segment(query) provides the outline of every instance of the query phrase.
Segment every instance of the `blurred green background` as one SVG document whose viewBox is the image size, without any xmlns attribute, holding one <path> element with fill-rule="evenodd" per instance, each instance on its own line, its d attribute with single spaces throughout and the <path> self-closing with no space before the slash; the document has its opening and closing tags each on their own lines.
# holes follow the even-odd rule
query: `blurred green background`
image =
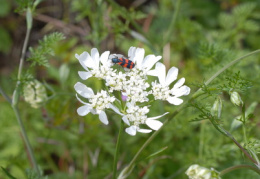
<svg viewBox="0 0 260 179">
<path fill-rule="evenodd" d="M 163 62 L 168 69 L 172 66 L 179 67 L 179 77 L 185 77 L 187 85 L 191 87 L 191 95 L 219 69 L 229 62 L 260 47 L 260 0 L 254 0 L 171 0 L 115 0 L 45 0 L 39 4 L 33 16 L 33 26 L 29 42 L 29 47 L 37 48 L 39 42 L 44 36 L 53 32 L 61 32 L 65 35 L 66 39 L 52 47 L 56 55 L 47 56 L 49 67 L 37 66 L 30 68 L 30 73 L 46 86 L 49 99 L 42 107 L 34 109 L 21 98 L 19 106 L 24 124 L 35 153 L 36 159 L 42 171 L 49 179 L 100 178 L 107 178 L 111 177 L 113 158 L 118 131 L 121 117 L 111 112 L 107 112 L 110 123 L 108 126 L 103 125 L 96 116 L 90 114 L 85 117 L 78 116 L 76 110 L 80 105 L 75 96 L 74 84 L 80 80 L 77 73 L 82 67 L 74 56 L 95 47 L 101 52 L 108 50 L 112 53 L 126 54 L 130 46 L 145 48 L 146 55 L 154 54 L 163 56 Z M 249 163 L 236 146 L 227 138 L 216 131 L 210 122 L 206 120 L 195 122 L 189 122 L 199 115 L 198 111 L 190 106 L 168 123 L 154 140 L 143 152 L 139 161 L 129 178 L 160 178 L 165 179 L 178 178 L 188 178 L 184 173 L 190 165 L 196 163 L 208 168 L 213 167 L 219 171 L 234 165 Z M 22 1 L 1 0 L 0 11 L 0 85 L 11 98 L 16 83 L 16 79 L 22 47 L 26 31 L 25 13 L 18 13 Z M 25 171 L 31 166 L 21 136 L 20 129 L 11 106 L 0 95 L 0 166 L 6 169 L 14 176 L 18 178 L 26 178 Z M 235 84 L 246 106 L 250 106 L 254 102 L 260 103 L 260 55 L 254 55 L 242 61 L 213 82 L 214 88 L 228 86 L 239 71 L 240 81 L 245 81 L 251 85 Z M 124 133 L 119 158 L 119 172 L 130 162 L 134 155 L 151 134 L 139 134 L 134 137 Z M 211 108 L 216 96 L 221 95 L 224 106 L 221 122 L 226 129 L 230 130 L 232 122 L 240 113 L 239 109 L 230 102 L 228 93 L 216 91 L 204 98 L 200 101 L 205 108 Z M 249 139 L 259 144 L 260 131 L 259 110 L 254 110 L 254 117 L 250 118 L 247 128 Z M 149 116 L 157 116 L 166 111 L 173 112 L 178 108 L 165 102 L 157 102 L 151 107 Z M 254 171 L 243 169 L 223 176 L 223 178 L 250 179 L 260 178 Z M 243 145 L 242 129 L 238 128 L 231 131 L 237 140 Z M 101 89 L 102 82 L 91 79 L 84 83 L 97 89 Z M 167 146 L 163 152 L 151 158 L 145 157 Z M 0 171 L 0 179 L 7 178 L 3 171 Z M 26 61 L 24 71 L 30 66 L 30 62 Z M 29 49 L 26 54 L 26 58 L 30 57 Z M 173 15 L 177 10 L 178 16 Z"/>
</svg>

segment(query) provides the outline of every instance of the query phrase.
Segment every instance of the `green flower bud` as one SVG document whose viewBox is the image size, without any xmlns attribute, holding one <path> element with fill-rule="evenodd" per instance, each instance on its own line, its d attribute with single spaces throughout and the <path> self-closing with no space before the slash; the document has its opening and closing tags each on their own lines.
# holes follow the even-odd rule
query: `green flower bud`
<svg viewBox="0 0 260 179">
<path fill-rule="evenodd" d="M 220 97 L 218 97 L 215 101 L 211 109 L 211 113 L 212 115 L 217 117 L 220 118 L 222 109 L 222 101 Z"/>
<path fill-rule="evenodd" d="M 35 80 L 28 82 L 23 86 L 23 95 L 26 102 L 30 104 L 33 108 L 38 108 L 47 100 L 47 96 L 45 87 L 39 81 Z"/>
<path fill-rule="evenodd" d="M 243 104 L 243 102 L 239 94 L 235 91 L 230 91 L 230 99 L 233 104 L 237 106 L 242 106 Z"/>
</svg>

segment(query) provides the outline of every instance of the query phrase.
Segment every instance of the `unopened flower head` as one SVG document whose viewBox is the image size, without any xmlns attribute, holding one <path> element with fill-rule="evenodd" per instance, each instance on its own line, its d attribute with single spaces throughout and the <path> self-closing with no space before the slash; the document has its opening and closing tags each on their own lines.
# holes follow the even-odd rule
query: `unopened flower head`
<svg viewBox="0 0 260 179">
<path fill-rule="evenodd" d="M 146 56 L 143 48 L 130 47 L 128 54 L 128 58 L 120 54 L 110 54 L 109 50 L 99 55 L 98 49 L 92 48 L 90 55 L 87 51 L 79 55 L 77 53 L 76 56 L 85 71 L 78 71 L 79 75 L 82 80 L 86 80 L 90 78 L 96 78 L 103 81 L 106 87 L 105 89 L 93 89 L 79 82 L 75 84 L 74 88 L 81 97 L 76 96 L 83 106 L 79 107 L 77 111 L 79 115 L 84 116 L 90 112 L 93 114 L 98 114 L 100 119 L 104 124 L 108 124 L 108 122 L 105 110 L 109 108 L 111 109 L 121 116 L 123 121 L 129 126 L 126 130 L 127 134 L 134 135 L 138 132 L 148 133 L 153 130 L 157 130 L 162 126 L 162 122 L 156 120 L 169 112 L 155 117 L 149 117 L 149 106 L 146 105 L 149 101 L 149 95 L 153 95 L 155 100 L 167 100 L 170 104 L 179 105 L 184 101 L 178 97 L 190 94 L 190 88 L 184 85 L 185 80 L 183 77 L 170 88 L 170 84 L 177 79 L 178 69 L 174 67 L 171 68 L 165 78 L 166 71 L 165 66 L 158 61 L 162 58 L 161 56 L 149 55 Z M 148 80 L 149 76 L 155 76 L 159 79 L 159 83 L 155 81 L 151 83 Z M 121 101 L 122 106 L 115 106 L 115 101 Z M 147 126 L 151 129 L 141 129 L 142 124 Z M 86 98 L 88 103 L 81 99 L 80 97 Z M 114 95 L 117 93 L 119 97 L 118 100 Z M 93 91 L 99 91 L 95 94 Z M 155 69 L 153 68 L 156 63 Z"/>
<path fill-rule="evenodd" d="M 191 165 L 185 173 L 186 173 L 186 174 L 189 178 L 190 179 L 221 179 L 220 175 L 219 177 L 219 172 L 212 168 L 210 169 L 200 166 L 197 164 L 193 164 L 195 165 Z"/>
<path fill-rule="evenodd" d="M 45 89 L 44 85 L 37 80 L 35 80 L 25 83 L 24 87 L 23 88 L 23 95 L 26 102 L 30 104 L 33 108 L 39 108 L 47 99 L 46 89 Z"/>
</svg>

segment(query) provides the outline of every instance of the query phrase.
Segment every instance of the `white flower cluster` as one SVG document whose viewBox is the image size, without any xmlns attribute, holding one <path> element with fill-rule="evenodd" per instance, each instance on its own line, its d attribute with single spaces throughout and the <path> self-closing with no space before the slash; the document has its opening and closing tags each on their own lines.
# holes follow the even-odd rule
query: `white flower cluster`
<svg viewBox="0 0 260 179">
<path fill-rule="evenodd" d="M 191 165 L 185 173 L 186 173 L 189 178 L 190 179 L 221 179 L 220 175 L 219 177 L 219 172 L 212 168 L 210 169 L 200 166 L 197 164 L 193 164 L 195 165 Z"/>
<path fill-rule="evenodd" d="M 84 116 L 90 112 L 93 114 L 98 114 L 101 122 L 108 124 L 107 115 L 106 117 L 105 109 L 110 108 L 118 114 L 122 116 L 122 120 L 129 126 L 125 131 L 130 135 L 134 135 L 138 132 L 147 133 L 153 131 L 149 129 L 141 129 L 140 125 L 145 124 L 153 130 L 157 130 L 163 125 L 157 119 L 167 114 L 166 112 L 162 115 L 154 117 L 146 117 L 149 112 L 149 107 L 144 105 L 149 101 L 148 95 L 152 95 L 155 100 L 167 100 L 170 104 L 179 105 L 184 101 L 178 97 L 190 94 L 190 88 L 184 85 L 185 80 L 183 77 L 175 83 L 171 89 L 170 84 L 177 79 L 178 69 L 173 67 L 169 70 L 166 77 L 166 68 L 162 63 L 158 62 L 161 58 L 161 56 L 149 55 L 144 57 L 145 52 L 143 48 L 130 47 L 128 54 L 128 58 L 124 58 L 123 55 L 117 54 L 110 54 L 109 50 L 100 55 L 97 49 L 93 48 L 90 55 L 88 52 L 84 52 L 80 55 L 75 55 L 84 69 L 86 70 L 78 72 L 81 79 L 86 80 L 91 77 L 94 77 L 105 81 L 106 91 L 102 90 L 95 95 L 92 89 L 83 84 L 84 83 L 77 82 L 74 87 L 77 93 L 81 96 L 88 99 L 88 103 L 83 101 L 77 96 L 78 100 L 85 105 L 79 107 L 77 111 L 79 115 Z M 155 81 L 150 84 L 148 82 L 148 76 L 158 76 L 159 82 Z M 122 94 L 122 99 L 118 99 L 113 95 L 116 90 Z M 121 101 L 122 106 L 115 106 L 114 104 L 115 100 Z M 123 67 L 117 68 L 113 67 L 116 62 Z M 121 60 L 120 63 L 112 60 Z M 156 64 L 155 69 L 151 68 Z M 122 104 L 124 100 L 126 104 Z M 141 103 L 143 107 L 139 107 Z"/>
</svg>

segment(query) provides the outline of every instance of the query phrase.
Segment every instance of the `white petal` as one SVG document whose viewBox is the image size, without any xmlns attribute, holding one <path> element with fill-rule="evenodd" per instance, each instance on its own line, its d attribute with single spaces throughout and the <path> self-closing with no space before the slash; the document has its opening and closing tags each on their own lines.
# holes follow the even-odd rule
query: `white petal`
<svg viewBox="0 0 260 179">
<path fill-rule="evenodd" d="M 180 78 L 182 79 L 179 79 L 176 83 L 173 88 L 178 88 L 184 84 L 185 82 L 185 78 Z"/>
<path fill-rule="evenodd" d="M 167 74 L 166 79 L 166 85 L 169 86 L 172 82 L 176 80 L 178 75 L 178 68 L 174 67 L 173 67 L 171 68 L 170 68 Z"/>
<path fill-rule="evenodd" d="M 160 129 L 163 124 L 163 123 L 157 120 L 149 119 L 147 119 L 145 123 L 147 123 L 145 124 L 151 128 L 151 129 L 156 130 Z"/>
<path fill-rule="evenodd" d="M 110 122 L 108 121 L 106 113 L 103 111 L 102 110 L 99 114 L 99 117 L 100 121 L 106 125 Z"/>
<path fill-rule="evenodd" d="M 145 133 L 149 133 L 153 131 L 149 129 L 148 129 L 137 129 L 138 132 Z"/>
<path fill-rule="evenodd" d="M 160 56 L 156 56 L 156 57 L 153 55 L 149 55 L 144 58 L 142 66 L 148 71 L 149 70 L 153 67 L 155 63 L 159 61 L 162 57 Z"/>
<path fill-rule="evenodd" d="M 143 61 L 144 55 L 145 52 L 143 48 L 137 48 L 135 53 L 135 57 L 134 57 L 133 61 L 136 65 L 138 68 L 142 68 L 141 67 Z"/>
<path fill-rule="evenodd" d="M 150 119 L 154 120 L 162 117 L 169 113 L 170 112 L 167 112 L 163 114 L 162 115 L 148 118 L 149 119 Z"/>
<path fill-rule="evenodd" d="M 159 72 L 157 69 L 153 69 L 155 70 L 151 70 L 147 72 L 147 75 L 154 76 L 158 76 Z"/>
<path fill-rule="evenodd" d="M 88 79 L 88 78 L 92 77 L 92 73 L 91 72 L 79 71 L 78 73 L 81 79 L 84 80 Z"/>
<path fill-rule="evenodd" d="M 115 106 L 111 104 L 109 104 L 109 108 L 110 108 L 115 112 L 120 115 L 123 116 L 123 115 L 116 106 Z"/>
<path fill-rule="evenodd" d="M 181 88 L 174 89 L 174 87 L 171 91 L 174 96 L 175 94 L 175 97 L 180 97 L 181 96 L 188 95 L 190 92 L 190 88 L 188 86 L 184 85 L 184 86 L 179 87 Z"/>
<path fill-rule="evenodd" d="M 89 71 L 86 65 L 87 64 L 86 60 L 87 62 L 87 56 L 89 56 L 88 52 L 83 52 L 81 55 L 75 54 L 75 56 L 79 61 L 83 68 L 87 71 Z"/>
<path fill-rule="evenodd" d="M 128 51 L 128 56 L 131 61 L 134 57 L 135 51 L 136 51 L 136 47 L 130 47 Z"/>
<path fill-rule="evenodd" d="M 86 98 L 89 98 L 93 96 L 94 94 L 93 90 L 85 85 L 79 82 L 78 82 L 74 85 L 74 89 L 75 89 L 77 93 Z"/>
<path fill-rule="evenodd" d="M 158 78 L 161 85 L 165 85 L 165 76 L 166 70 L 165 65 L 159 62 L 157 62 L 156 65 L 156 69 L 158 72 Z"/>
<path fill-rule="evenodd" d="M 131 126 L 127 128 L 126 127 L 125 132 L 133 136 L 137 134 L 136 133 L 137 127 L 135 126 Z"/>
<path fill-rule="evenodd" d="M 81 100 L 78 96 L 78 94 L 76 94 L 76 97 L 78 100 L 79 101 L 83 104 L 90 104 L 88 103 L 87 103 Z"/>
<path fill-rule="evenodd" d="M 95 69 L 98 69 L 99 67 L 99 59 L 100 61 L 99 57 L 99 53 L 97 49 L 98 48 L 92 48 L 91 51 L 91 56 L 93 60 L 95 65 L 94 66 Z"/>
<path fill-rule="evenodd" d="M 110 51 L 105 51 L 105 52 L 101 54 L 100 59 L 100 60 L 102 64 L 107 66 L 108 62 L 108 58 L 110 53 Z"/>
<path fill-rule="evenodd" d="M 80 107 L 77 109 L 77 111 L 78 115 L 83 116 L 87 115 L 90 111 L 91 106 L 89 105 L 85 105 Z"/>
<path fill-rule="evenodd" d="M 131 126 L 130 125 L 128 118 L 125 116 L 124 115 L 122 119 L 127 125 Z"/>
<path fill-rule="evenodd" d="M 167 101 L 172 104 L 175 105 L 179 105 L 184 102 L 183 101 L 183 100 L 179 98 L 175 97 L 170 97 L 166 99 L 168 100 Z"/>
</svg>

